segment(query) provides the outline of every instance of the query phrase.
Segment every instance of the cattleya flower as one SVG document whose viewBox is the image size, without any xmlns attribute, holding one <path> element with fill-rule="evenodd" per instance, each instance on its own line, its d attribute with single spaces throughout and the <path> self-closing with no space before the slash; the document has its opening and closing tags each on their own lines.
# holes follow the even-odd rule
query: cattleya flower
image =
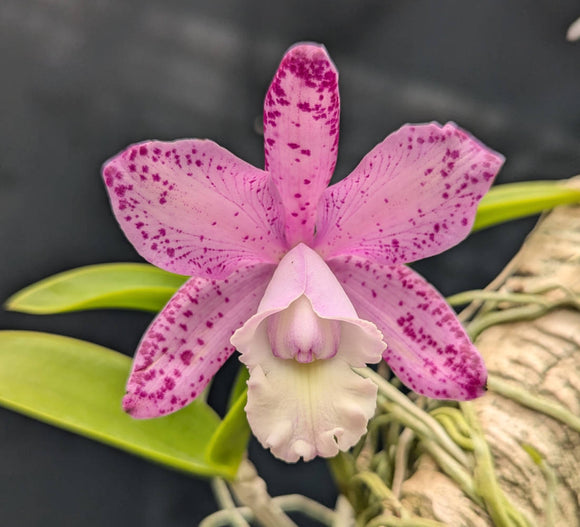
<svg viewBox="0 0 580 527">
<path fill-rule="evenodd" d="M 337 160 L 339 109 L 338 74 L 323 45 L 299 44 L 287 51 L 267 93 L 264 108 L 265 170 L 255 168 L 209 140 L 188 139 L 171 142 L 151 141 L 133 145 L 104 165 L 104 176 L 116 217 L 128 238 L 144 258 L 167 271 L 191 276 L 151 324 L 137 350 L 123 405 L 134 418 L 150 418 L 175 412 L 197 397 L 236 347 L 249 371 L 247 417 L 256 438 L 276 456 L 289 462 L 333 455 L 354 445 L 364 432 L 376 405 L 376 386 L 352 370 L 384 359 L 405 385 L 432 398 L 466 400 L 480 396 L 485 389 L 486 369 L 455 315 L 435 289 L 404 264 L 442 252 L 468 235 L 478 204 L 504 160 L 452 124 L 405 125 L 371 150 L 345 180 L 327 188 Z"/>
</svg>

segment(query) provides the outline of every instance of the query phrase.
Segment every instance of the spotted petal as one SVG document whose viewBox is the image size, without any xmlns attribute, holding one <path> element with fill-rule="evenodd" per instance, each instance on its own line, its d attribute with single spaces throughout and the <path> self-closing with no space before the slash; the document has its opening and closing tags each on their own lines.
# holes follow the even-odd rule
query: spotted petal
<svg viewBox="0 0 580 527">
<path fill-rule="evenodd" d="M 314 233 L 318 201 L 333 173 L 337 157 L 339 116 L 340 108 L 337 71 L 323 46 L 311 44 L 300 44 L 291 48 L 283 58 L 265 98 L 264 113 L 265 167 L 272 175 L 280 192 L 284 204 L 286 236 L 290 247 L 299 242 L 311 243 Z"/>
<path fill-rule="evenodd" d="M 383 333 L 387 348 L 383 356 L 393 370 L 405 385 L 417 392 L 436 399 L 469 400 L 484 394 L 487 375 L 483 359 L 470 341 L 455 314 L 438 292 L 419 275 L 405 265 L 384 266 L 356 257 L 346 257 L 334 260 L 329 264 L 344 288 L 360 316 L 375 323 Z"/>
<path fill-rule="evenodd" d="M 503 161 L 503 157 L 487 148 L 451 123 L 442 127 L 437 123 L 422 125 L 407 125 L 389 136 L 369 153 L 346 179 L 326 190 L 319 206 L 318 234 L 314 246 L 326 260 L 342 255 L 353 254 L 384 264 L 407 263 L 439 253 L 455 245 L 467 236 L 473 223 L 478 202 L 489 188 Z"/>
<path fill-rule="evenodd" d="M 227 280 L 210 280 L 202 278 L 192 278 L 182 286 L 153 322 L 143 338 L 137 351 L 128 383 L 123 405 L 126 411 L 136 418 L 148 418 L 168 414 L 180 409 L 198 396 L 217 371 L 234 350 L 229 341 L 234 330 L 242 325 L 255 311 L 273 272 L 274 266 L 266 264 L 237 269 Z"/>
<path fill-rule="evenodd" d="M 128 238 L 141 255 L 156 266 L 179 274 L 223 278 L 239 266 L 279 260 L 284 250 L 283 235 L 280 219 L 281 205 L 270 179 L 266 173 L 246 163 L 211 141 L 203 140 L 182 140 L 173 142 L 148 142 L 132 146 L 105 164 L 103 173 L 116 217 Z"/>
</svg>

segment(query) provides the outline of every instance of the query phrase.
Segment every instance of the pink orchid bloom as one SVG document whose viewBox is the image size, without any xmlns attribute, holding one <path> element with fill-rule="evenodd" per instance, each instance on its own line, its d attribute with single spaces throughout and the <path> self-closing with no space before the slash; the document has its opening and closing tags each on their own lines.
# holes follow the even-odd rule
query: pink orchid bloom
<svg viewBox="0 0 580 527">
<path fill-rule="evenodd" d="M 236 348 L 249 371 L 247 417 L 256 438 L 276 456 L 289 462 L 331 456 L 354 445 L 365 431 L 376 404 L 377 387 L 351 369 L 384 360 L 408 387 L 432 398 L 466 400 L 483 395 L 487 370 L 455 315 L 435 289 L 404 264 L 442 252 L 460 242 L 470 232 L 477 206 L 504 160 L 453 124 L 405 125 L 371 150 L 345 180 L 327 188 L 337 159 L 339 116 L 338 74 L 323 45 L 299 44 L 287 51 L 267 93 L 264 106 L 265 170 L 253 167 L 211 141 L 192 139 L 170 142 L 150 141 L 132 146 L 105 164 L 104 177 L 117 220 L 133 245 L 146 260 L 168 271 L 191 276 L 151 324 L 137 350 L 123 405 L 134 418 L 151 418 L 177 411 L 195 399 Z"/>
</svg>

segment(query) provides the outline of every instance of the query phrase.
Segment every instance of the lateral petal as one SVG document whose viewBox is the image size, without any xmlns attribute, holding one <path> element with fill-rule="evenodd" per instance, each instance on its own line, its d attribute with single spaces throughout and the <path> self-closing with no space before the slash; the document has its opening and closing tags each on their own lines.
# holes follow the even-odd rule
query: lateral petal
<svg viewBox="0 0 580 527">
<path fill-rule="evenodd" d="M 285 231 L 289 247 L 301 241 L 309 243 L 313 240 L 318 202 L 333 173 L 337 157 L 340 104 L 338 86 L 338 73 L 324 47 L 316 44 L 298 44 L 287 51 L 277 71 L 265 98 L 264 112 L 265 167 L 272 175 L 280 192 L 285 211 Z"/>
<path fill-rule="evenodd" d="M 487 191 L 503 162 L 503 157 L 489 149 L 451 123 L 441 126 L 436 123 L 418 125 L 406 125 L 390 135 L 367 155 L 347 178 L 326 190 L 319 205 L 319 217 L 317 237 L 313 246 L 327 261 L 338 256 L 352 254 L 383 264 L 407 263 L 440 253 L 458 243 L 467 236 L 473 224 L 478 202 Z"/>
<path fill-rule="evenodd" d="M 150 418 L 168 414 L 178 410 L 196 398 L 234 350 L 229 341 L 232 333 L 246 321 L 255 311 L 275 267 L 269 263 L 236 269 L 229 278 L 222 280 L 212 280 L 201 278 L 192 278 L 181 287 L 155 319 L 145 334 L 136 353 L 123 402 L 124 409 L 134 418 Z"/>
<path fill-rule="evenodd" d="M 282 206 L 268 174 L 248 164 L 213 142 L 207 140 L 188 139 L 172 142 L 154 141 L 133 145 L 106 163 L 102 171 L 116 218 L 129 240 L 145 259 L 157 266 L 174 273 L 223 279 L 239 266 L 266 262 L 275 263 L 280 259 L 285 249 L 281 220 Z"/>
<path fill-rule="evenodd" d="M 404 265 L 385 266 L 353 256 L 333 260 L 329 265 L 340 281 L 360 316 L 375 323 L 382 332 L 388 347 L 382 355 L 394 372 L 406 386 L 419 393 L 435 399 L 469 400 L 484 395 L 486 387 L 487 373 L 482 357 L 470 340 L 455 314 L 438 292 L 417 273 Z"/>
<path fill-rule="evenodd" d="M 366 431 L 368 421 L 375 412 L 377 388 L 375 384 L 353 372 L 349 364 L 339 357 L 302 364 L 296 361 L 280 359 L 265 353 L 250 368 L 250 378 L 248 382 L 248 398 L 246 412 L 250 426 L 254 434 L 263 446 L 270 449 L 275 456 L 287 462 L 296 462 L 302 457 L 306 462 L 317 456 L 330 457 L 353 446 Z"/>
</svg>

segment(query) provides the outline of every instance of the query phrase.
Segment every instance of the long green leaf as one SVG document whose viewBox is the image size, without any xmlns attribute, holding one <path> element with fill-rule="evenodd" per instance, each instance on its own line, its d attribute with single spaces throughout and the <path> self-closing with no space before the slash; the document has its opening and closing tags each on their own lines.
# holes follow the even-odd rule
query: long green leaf
<svg viewBox="0 0 580 527">
<path fill-rule="evenodd" d="M 241 364 L 229 395 L 228 406 L 228 411 L 210 440 L 207 451 L 207 458 L 210 463 L 230 467 L 238 467 L 244 456 L 251 433 L 245 412 L 245 407 L 247 400 L 247 383 L 249 376 L 247 368 Z"/>
<path fill-rule="evenodd" d="M 247 390 L 243 390 L 239 397 L 231 407 L 223 420 L 212 437 L 208 446 L 207 453 L 207 460 L 211 465 L 222 466 L 229 468 L 238 467 L 244 456 L 251 433 L 244 409 L 247 402 Z"/>
<path fill-rule="evenodd" d="M 233 407 L 236 402 L 242 394 L 244 392 L 247 390 L 247 382 L 249 379 L 249 371 L 244 365 L 240 364 L 236 377 L 232 385 L 228 399 L 228 404 L 227 406 L 228 410 Z"/>
<path fill-rule="evenodd" d="M 477 231 L 500 223 L 536 214 L 556 206 L 574 203 L 580 203 L 580 189 L 570 187 L 559 181 L 535 181 L 500 185 L 491 189 L 482 199 L 478 208 L 473 231 Z"/>
<path fill-rule="evenodd" d="M 8 310 L 37 314 L 50 314 L 101 308 L 117 308 L 134 309 L 157 312 L 166 304 L 169 299 L 188 278 L 164 271 L 148 264 L 130 263 L 112 263 L 82 267 L 54 275 L 29 286 L 10 297 L 5 304 Z"/>
<path fill-rule="evenodd" d="M 233 478 L 237 467 L 224 462 L 212 464 L 207 455 L 207 448 L 219 425 L 219 418 L 204 402 L 196 401 L 176 413 L 162 418 L 147 420 L 134 420 L 121 410 L 121 400 L 130 365 L 129 357 L 97 345 L 66 337 L 42 333 L 19 331 L 0 331 L 0 405 L 34 418 L 138 455 L 166 466 L 196 475 L 217 475 Z"/>
</svg>

